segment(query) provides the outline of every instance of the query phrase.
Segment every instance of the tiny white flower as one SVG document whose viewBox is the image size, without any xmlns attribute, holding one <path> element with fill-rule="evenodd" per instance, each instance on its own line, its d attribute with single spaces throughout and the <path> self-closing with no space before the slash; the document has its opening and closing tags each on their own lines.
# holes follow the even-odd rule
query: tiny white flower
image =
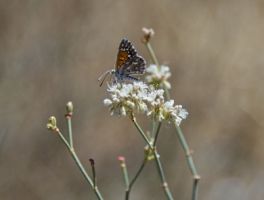
<svg viewBox="0 0 264 200">
<path fill-rule="evenodd" d="M 104 105 L 109 106 L 113 103 L 112 102 L 110 99 L 105 99 L 104 101 Z"/>
<path fill-rule="evenodd" d="M 140 103 L 139 106 L 139 110 L 142 110 L 143 112 L 147 112 L 148 110 L 147 104 L 145 103 Z"/>
<path fill-rule="evenodd" d="M 156 100 L 160 101 L 158 100 L 164 99 L 164 91 L 165 90 L 161 89 L 156 90 L 152 88 L 151 89 L 147 96 L 145 96 L 145 100 L 149 102 L 150 103 L 152 103 L 156 101 Z"/>
<path fill-rule="evenodd" d="M 133 85 L 135 89 L 141 90 L 148 89 L 148 85 L 144 84 L 146 83 L 141 82 L 137 81 L 139 82 L 133 82 Z"/>
<path fill-rule="evenodd" d="M 177 105 L 175 106 L 176 112 L 175 123 L 179 126 L 182 120 L 187 118 L 188 114 L 189 114 L 186 109 L 182 108 L 182 105 Z"/>
<path fill-rule="evenodd" d="M 171 75 L 170 68 L 167 66 L 161 65 L 159 68 L 157 65 L 151 64 L 146 70 L 146 72 L 149 74 L 146 77 L 146 81 L 151 84 L 155 86 L 156 88 L 160 87 L 164 87 L 168 89 L 172 88 L 171 87 L 170 83 L 168 81 L 168 77 L 169 79 Z"/>
</svg>

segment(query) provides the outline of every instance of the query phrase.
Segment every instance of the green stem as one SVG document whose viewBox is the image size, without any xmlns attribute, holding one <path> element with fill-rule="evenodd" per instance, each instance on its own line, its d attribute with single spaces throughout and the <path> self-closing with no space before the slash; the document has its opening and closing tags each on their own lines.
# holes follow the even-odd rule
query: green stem
<svg viewBox="0 0 264 200">
<path fill-rule="evenodd" d="M 156 146 L 157 141 L 160 130 L 161 126 L 162 123 L 160 122 L 159 121 L 158 125 L 155 135 L 155 140 L 154 138 L 153 146 Z"/>
<path fill-rule="evenodd" d="M 187 142 L 183 133 L 181 129 L 178 125 L 175 124 L 177 134 L 181 145 L 185 153 L 188 166 L 193 176 L 193 187 L 192 196 L 192 200 L 197 200 L 198 192 L 198 183 L 200 179 L 200 177 L 197 171 L 191 154 L 192 154 L 191 150 L 190 150 Z"/>
<path fill-rule="evenodd" d="M 133 116 L 131 119 L 133 123 L 141 135 L 148 145 L 150 149 L 154 152 L 155 162 L 156 160 L 157 167 L 162 184 L 164 192 L 167 197 L 168 200 L 173 200 L 173 198 L 167 183 L 164 172 L 160 159 L 160 155 L 159 155 L 157 150 L 155 146 L 153 146 L 146 136 L 144 132 L 137 122 L 136 121 L 135 117 Z M 156 136 L 158 133 L 157 131 Z M 158 129 L 157 129 L 158 131 L 160 130 Z"/>
<path fill-rule="evenodd" d="M 184 150 L 189 168 L 193 176 L 193 185 L 192 196 L 192 200 L 197 200 L 198 192 L 198 183 L 200 179 L 200 177 L 197 172 L 195 165 L 192 158 L 190 149 L 189 148 L 185 138 L 179 126 L 175 125 L 176 127 L 177 132 L 181 145 Z M 152 60 L 157 66 L 159 69 L 159 63 L 154 51 L 149 41 L 148 43 L 147 41 L 146 45 Z M 165 99 L 168 100 L 170 99 L 170 94 L 168 90 L 165 86 L 161 87 L 164 89 L 165 93 Z M 155 138 L 153 146 L 155 147 L 158 134 L 158 131 L 155 136 Z M 156 158 L 156 162 L 157 161 L 160 159 Z M 157 157 L 156 153 L 155 156 L 156 157 Z M 159 165 L 159 163 L 156 164 Z"/>
<path fill-rule="evenodd" d="M 168 186 L 168 184 L 166 180 L 162 165 L 160 159 L 160 155 L 158 153 L 156 148 L 155 147 L 154 154 L 156 163 L 159 174 L 162 182 L 162 186 L 166 195 L 168 199 L 169 200 L 173 200 L 173 199 L 172 195 Z"/>
<path fill-rule="evenodd" d="M 121 164 L 121 166 L 123 174 L 125 184 L 126 188 L 126 191 L 129 190 L 129 184 L 130 184 L 127 168 L 124 160 Z"/>
<path fill-rule="evenodd" d="M 163 88 L 165 92 L 165 98 L 166 100 L 170 100 L 170 94 L 168 90 L 164 85 Z"/>
<path fill-rule="evenodd" d="M 147 48 L 151 57 L 153 63 L 157 65 L 159 67 L 160 66 L 158 60 L 152 47 L 149 41 L 148 43 L 147 41 L 146 46 Z"/>
<path fill-rule="evenodd" d="M 130 190 L 131 188 L 134 184 L 140 174 L 144 168 L 146 163 L 147 163 L 147 157 L 145 157 L 142 163 L 135 176 L 130 183 Z"/>
<path fill-rule="evenodd" d="M 60 138 L 62 141 L 70 151 L 71 147 L 68 142 L 60 131 L 57 131 L 60 137 Z"/>
<path fill-rule="evenodd" d="M 152 122 L 152 128 L 151 135 L 151 139 L 154 139 L 156 131 L 156 121 L 153 117 Z"/>
<path fill-rule="evenodd" d="M 196 179 L 194 176 L 193 186 L 192 195 L 192 200 L 197 200 L 198 198 L 198 183 L 200 179 L 199 175 Z"/>
<path fill-rule="evenodd" d="M 93 186 L 96 186 L 96 176 L 95 163 L 93 159 L 89 159 L 91 165 L 93 178 Z"/>
<path fill-rule="evenodd" d="M 132 117 L 132 121 L 135 126 L 145 141 L 151 149 L 153 148 L 151 143 L 142 129 L 139 125 L 134 117 Z"/>
<path fill-rule="evenodd" d="M 96 195 L 99 200 L 103 200 L 103 198 L 97 186 L 93 184 L 93 183 L 91 179 L 84 168 L 76 153 L 75 152 L 74 148 L 70 146 L 70 145 L 67 141 L 63 135 L 59 130 L 58 132 L 59 136 L 62 141 L 66 146 L 71 155 L 75 162 L 77 166 L 83 175 L 85 179 L 92 187 L 93 188 Z"/>
<path fill-rule="evenodd" d="M 73 143 L 72 130 L 71 116 L 68 116 L 66 117 L 67 121 L 68 128 L 69 140 L 69 144 L 72 148 L 73 147 Z"/>
<path fill-rule="evenodd" d="M 132 179 L 126 192 L 125 200 L 128 200 L 129 198 L 130 193 L 135 182 L 143 170 L 145 166 L 145 165 L 147 162 L 147 157 L 145 157 L 141 165 L 140 166 L 140 167 L 137 172 L 133 179 Z"/>
</svg>

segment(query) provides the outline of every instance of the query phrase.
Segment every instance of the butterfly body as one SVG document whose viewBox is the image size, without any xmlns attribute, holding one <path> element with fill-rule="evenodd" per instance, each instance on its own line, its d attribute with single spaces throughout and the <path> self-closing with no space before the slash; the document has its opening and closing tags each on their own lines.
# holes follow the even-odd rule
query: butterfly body
<svg viewBox="0 0 264 200">
<path fill-rule="evenodd" d="M 125 80 L 130 80 L 134 81 L 138 80 L 137 78 L 133 77 L 133 75 L 137 75 L 144 74 L 146 66 L 146 62 L 145 62 L 144 58 L 138 55 L 136 50 L 130 41 L 125 38 L 121 40 L 118 51 L 116 62 L 115 69 L 106 72 L 106 73 L 102 75 L 105 76 L 110 73 L 114 75 L 115 79 L 114 81 L 117 82 L 121 82 Z M 104 78 L 101 84 L 101 86 L 104 80 Z M 101 79 L 100 77 L 99 80 Z"/>
</svg>

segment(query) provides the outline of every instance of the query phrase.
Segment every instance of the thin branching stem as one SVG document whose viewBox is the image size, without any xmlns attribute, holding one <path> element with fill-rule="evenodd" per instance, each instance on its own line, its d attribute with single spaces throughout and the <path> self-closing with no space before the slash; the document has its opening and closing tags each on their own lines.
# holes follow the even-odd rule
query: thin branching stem
<svg viewBox="0 0 264 200">
<path fill-rule="evenodd" d="M 71 121 L 72 117 L 69 115 L 67 116 L 66 117 L 67 121 L 68 131 L 69 144 L 72 148 L 73 147 L 73 143 L 72 130 L 72 125 Z"/>
<path fill-rule="evenodd" d="M 59 130 L 57 130 L 58 134 L 59 134 L 60 138 L 62 141 L 70 151 L 71 147 L 66 139 L 63 135 Z"/>
<path fill-rule="evenodd" d="M 166 195 L 168 199 L 168 200 L 172 200 L 174 199 L 171 193 L 167 182 L 165 176 L 164 172 L 160 159 L 160 155 L 158 153 L 157 149 L 155 148 L 154 152 L 155 160 L 159 174 L 162 182 L 162 186 Z"/>
<path fill-rule="evenodd" d="M 134 184 L 140 174 L 144 168 L 146 163 L 147 163 L 147 157 L 145 157 L 141 165 L 140 166 L 140 167 L 137 172 L 134 178 L 131 180 L 130 185 L 130 190 L 131 188 Z"/>
<path fill-rule="evenodd" d="M 154 140 L 153 145 L 155 147 L 157 142 L 158 136 L 160 131 L 161 125 L 163 123 L 159 122 L 158 125 L 158 127 L 157 127 Z"/>
<path fill-rule="evenodd" d="M 93 184 L 93 182 L 91 178 L 90 178 L 82 164 L 77 155 L 75 152 L 74 148 L 70 146 L 70 145 L 63 135 L 60 131 L 57 131 L 59 135 L 60 138 L 67 148 L 75 162 L 77 166 L 83 175 L 85 179 L 92 187 L 93 188 L 96 195 L 99 200 L 103 200 L 103 198 L 97 186 Z"/>
<path fill-rule="evenodd" d="M 152 122 L 152 129 L 151 134 L 150 135 L 152 140 L 155 136 L 156 130 L 156 126 L 157 124 L 155 119 L 153 117 Z"/>
<path fill-rule="evenodd" d="M 91 165 L 93 178 L 93 185 L 95 188 L 96 184 L 96 175 L 95 164 L 94 160 L 90 158 L 89 160 Z"/>
<path fill-rule="evenodd" d="M 131 119 L 133 123 L 143 138 L 147 144 L 152 150 L 153 148 L 153 147 L 151 143 L 142 129 L 137 122 L 134 116 L 132 116 Z"/>
<path fill-rule="evenodd" d="M 133 186 L 139 176 L 143 170 L 147 162 L 147 155 L 142 162 L 137 172 L 134 177 L 131 181 L 127 190 L 126 189 L 125 200 L 129 200 L 129 196 Z"/>
<path fill-rule="evenodd" d="M 200 177 L 197 171 L 192 157 L 192 153 L 190 149 L 183 133 L 181 129 L 178 125 L 175 124 L 176 129 L 176 133 L 177 133 L 180 143 L 185 153 L 188 166 L 193 176 L 193 185 L 192 196 L 192 200 L 197 200 L 198 198 L 198 183 L 200 179 Z"/>
<path fill-rule="evenodd" d="M 123 174 L 125 186 L 126 186 L 126 191 L 130 190 L 129 189 L 129 187 L 130 183 L 127 169 L 126 165 L 125 160 L 121 160 L 121 166 Z"/>
<path fill-rule="evenodd" d="M 168 200 L 173 200 L 173 198 L 167 183 L 164 172 L 160 159 L 160 155 L 159 155 L 156 147 L 154 146 L 153 145 L 146 136 L 146 135 L 142 129 L 137 122 L 134 116 L 132 116 L 131 119 L 133 123 L 141 135 L 148 145 L 151 150 L 154 154 L 155 160 L 159 174 L 162 184 L 164 192 Z M 159 133 L 157 132 L 155 135 L 156 135 Z M 158 131 L 161 129 L 157 129 Z"/>
<path fill-rule="evenodd" d="M 163 88 L 165 92 L 165 98 L 166 100 L 170 100 L 170 95 L 169 91 L 167 87 L 163 86 Z"/>
<path fill-rule="evenodd" d="M 200 179 L 200 177 L 197 171 L 192 157 L 191 152 L 184 136 L 179 126 L 178 125 L 174 125 L 176 126 L 176 131 L 179 138 L 180 142 L 181 145 L 184 150 L 189 168 L 193 176 L 193 185 L 192 196 L 192 200 L 197 200 L 198 198 L 198 183 Z M 152 60 L 157 66 L 159 69 L 159 63 L 154 51 L 149 41 L 145 43 L 150 55 Z M 168 100 L 170 99 L 170 94 L 168 90 L 164 85 L 163 88 L 165 92 L 165 99 Z M 154 140 L 154 147 L 155 145 L 155 141 L 157 140 Z M 157 156 L 155 153 L 155 157 Z M 158 160 L 157 158 L 156 160 Z M 156 135 L 157 137 L 157 134 Z"/>
<path fill-rule="evenodd" d="M 194 177 L 193 184 L 192 196 L 192 200 L 197 200 L 198 198 L 198 183 L 200 179 L 200 176 L 196 176 L 198 177 Z"/>
<path fill-rule="evenodd" d="M 151 42 L 146 42 L 148 43 L 145 43 L 150 55 L 152 62 L 158 66 L 159 68 L 159 63 L 154 51 L 150 43 Z"/>
</svg>

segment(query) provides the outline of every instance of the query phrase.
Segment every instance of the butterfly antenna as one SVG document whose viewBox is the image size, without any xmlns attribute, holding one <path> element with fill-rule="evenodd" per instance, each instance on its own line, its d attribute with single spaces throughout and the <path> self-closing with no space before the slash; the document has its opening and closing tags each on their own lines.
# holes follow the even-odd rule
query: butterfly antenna
<svg viewBox="0 0 264 200">
<path fill-rule="evenodd" d="M 112 82 L 113 78 L 113 73 L 111 73 L 109 79 L 110 82 Z"/>
<path fill-rule="evenodd" d="M 111 70 L 106 71 L 105 73 L 103 73 L 98 79 L 98 81 L 101 81 L 100 86 L 101 87 L 106 78 L 111 73 Z M 102 81 L 101 80 L 102 80 Z"/>
</svg>

